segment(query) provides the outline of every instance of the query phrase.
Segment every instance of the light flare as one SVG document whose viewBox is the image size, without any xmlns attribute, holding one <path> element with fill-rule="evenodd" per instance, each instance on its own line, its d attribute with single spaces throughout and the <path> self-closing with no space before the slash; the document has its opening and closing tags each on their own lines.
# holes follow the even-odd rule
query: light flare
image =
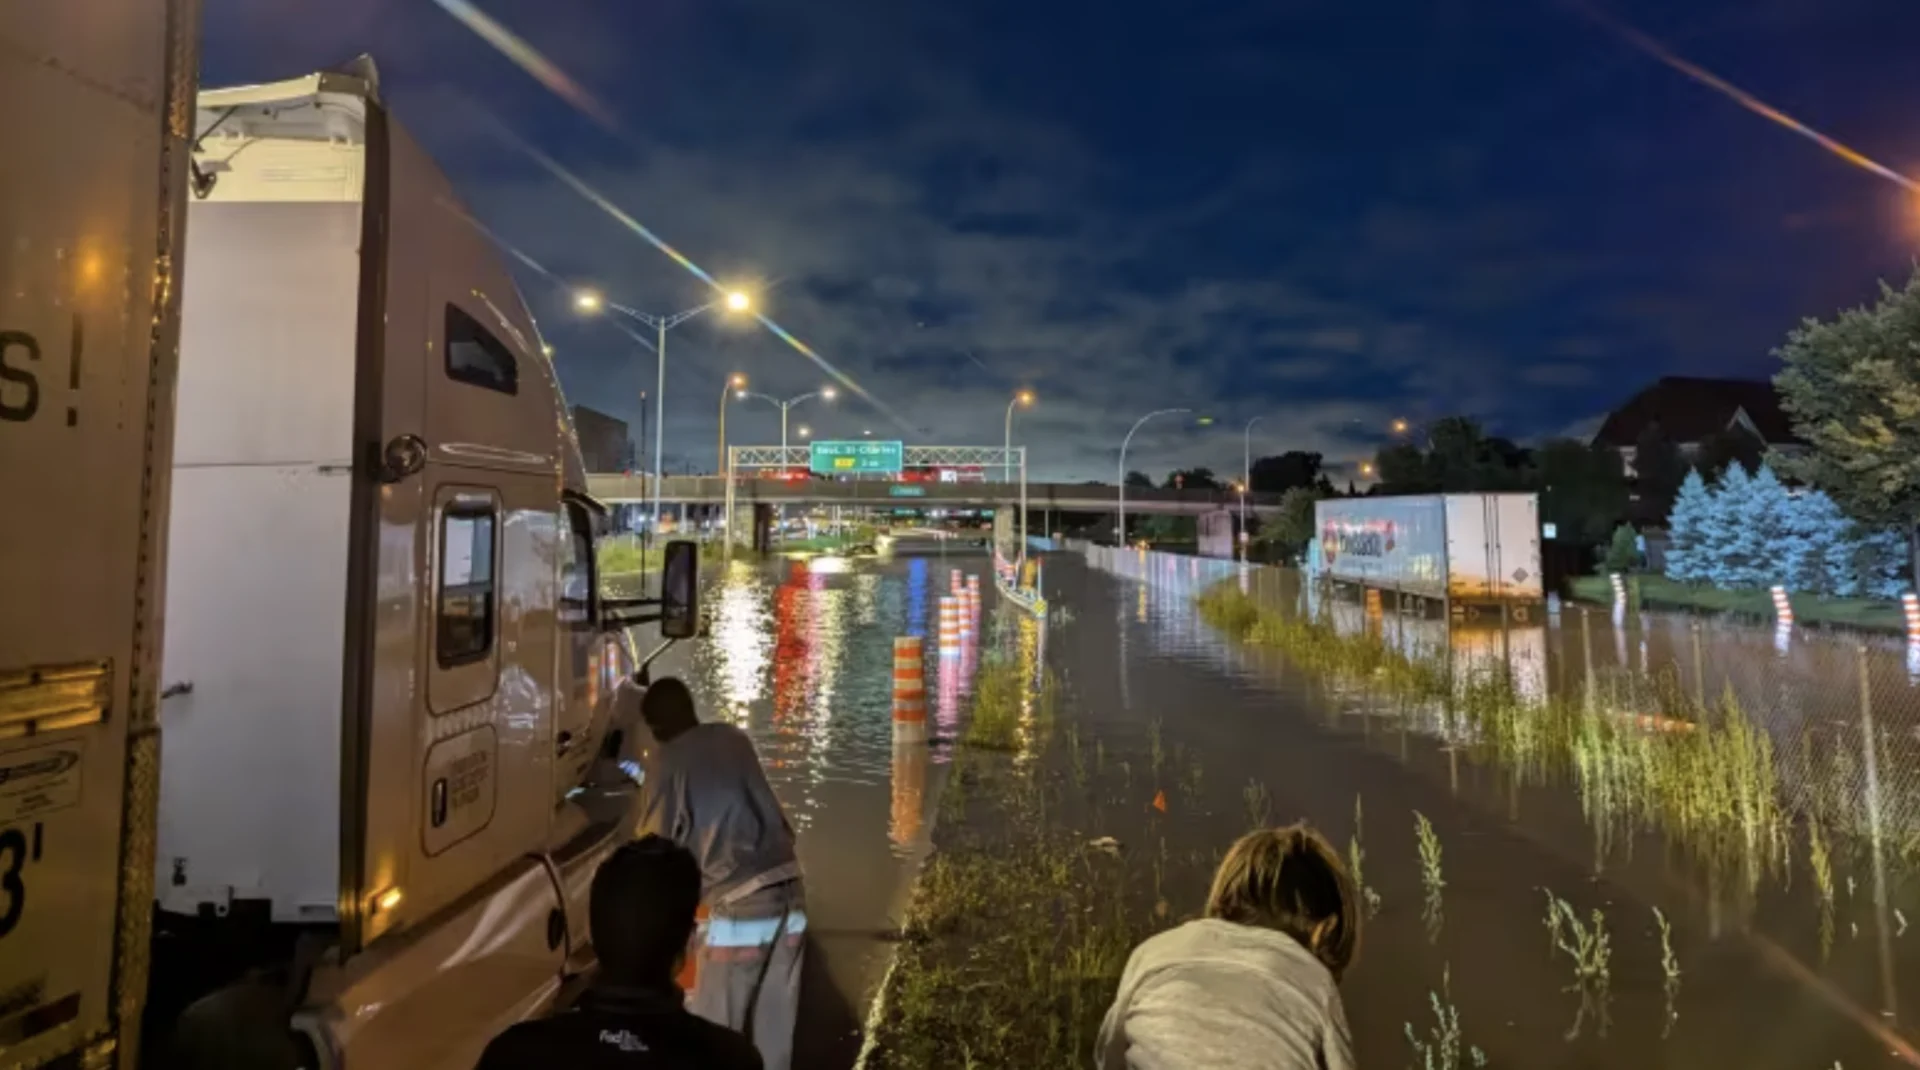
<svg viewBox="0 0 1920 1070">
<path fill-rule="evenodd" d="M 488 113 L 484 113 L 498 132 L 552 175 L 631 232 L 644 240 L 727 299 L 734 292 L 654 232 L 551 157 L 525 140 Z M 901 427 L 910 431 L 912 427 L 900 414 L 832 364 L 815 350 L 765 314 L 758 311 L 748 311 L 754 320 L 815 364 L 842 386 L 864 400 Z"/>
<path fill-rule="evenodd" d="M 1568 0 L 1567 6 L 1673 69 L 1729 98 L 1744 108 L 1804 137 L 1846 162 L 1894 183 L 1910 193 L 1920 194 L 1920 183 L 1874 160 L 1796 119 L 1707 70 L 1679 56 L 1645 33 L 1599 10 L 1577 0 Z"/>
<path fill-rule="evenodd" d="M 620 128 L 612 110 L 526 41 L 465 0 L 433 0 L 439 7 L 474 32 L 534 79 L 607 129 L 618 132 Z"/>
</svg>

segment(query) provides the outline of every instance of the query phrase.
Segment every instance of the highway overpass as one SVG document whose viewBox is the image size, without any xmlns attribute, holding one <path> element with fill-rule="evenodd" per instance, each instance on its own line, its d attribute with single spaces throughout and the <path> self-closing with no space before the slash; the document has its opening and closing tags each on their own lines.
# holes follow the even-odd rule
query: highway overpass
<svg viewBox="0 0 1920 1070">
<path fill-rule="evenodd" d="M 735 506 L 760 504 L 856 506 L 878 508 L 929 508 L 984 509 L 1018 505 L 1021 489 L 1018 483 L 982 483 L 896 482 L 882 479 L 854 480 L 742 478 L 736 480 Z M 1125 490 L 1128 515 L 1198 515 L 1222 509 L 1238 510 L 1240 496 L 1230 491 L 1188 490 L 1130 487 Z M 1093 484 L 1029 483 L 1026 488 L 1028 510 L 1076 513 L 1116 513 L 1119 494 L 1114 486 Z M 726 502 L 726 479 L 718 476 L 669 476 L 662 478 L 660 498 L 664 504 L 723 506 Z M 588 474 L 589 491 L 599 500 L 610 504 L 651 503 L 651 478 L 644 474 L 613 474 Z M 1249 512 L 1263 517 L 1278 513 L 1280 494 L 1249 494 L 1246 502 Z"/>
</svg>

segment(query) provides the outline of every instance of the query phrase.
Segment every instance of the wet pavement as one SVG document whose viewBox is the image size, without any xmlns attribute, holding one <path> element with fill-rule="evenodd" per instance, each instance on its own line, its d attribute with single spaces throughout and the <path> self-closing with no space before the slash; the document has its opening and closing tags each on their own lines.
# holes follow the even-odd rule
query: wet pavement
<svg viewBox="0 0 1920 1070">
<path fill-rule="evenodd" d="M 1229 644 L 1199 618 L 1192 600 L 1216 574 L 1114 576 L 1065 553 L 1047 557 L 1047 597 L 1069 617 L 1051 629 L 1046 656 L 1068 687 L 1054 748 L 1071 738 L 1078 762 L 1109 772 L 1056 819 L 1154 857 L 1153 890 L 1172 922 L 1198 912 L 1214 860 L 1252 821 L 1310 820 L 1345 852 L 1360 821 L 1366 883 L 1382 897 L 1344 991 L 1363 1066 L 1423 1065 L 1407 1033 L 1435 1042 L 1436 1002 L 1458 1021 L 1458 1066 L 1473 1066 L 1476 1047 L 1491 1066 L 1816 1068 L 1920 1065 L 1908 1038 L 1920 968 L 1920 891 L 1895 852 L 1841 837 L 1831 847 L 1831 905 L 1822 910 L 1806 842 L 1797 829 L 1762 849 L 1786 855 L 1785 866 L 1699 853 L 1644 830 L 1600 836 L 1570 784 L 1530 782 L 1451 744 L 1424 713 L 1296 670 L 1275 652 Z M 751 732 L 800 836 L 813 928 L 800 1066 L 848 1066 L 920 861 L 928 851 L 949 748 L 894 748 L 889 689 L 893 637 L 934 632 L 949 568 L 985 572 L 985 557 L 856 562 L 833 558 L 730 565 L 710 590 L 713 638 L 667 656 L 662 668 L 689 676 L 704 706 Z M 1522 634 L 1393 623 L 1468 660 L 1504 656 L 1546 690 L 1592 687 L 1564 632 Z M 1605 978 L 1580 980 L 1547 924 L 1549 892 L 1587 929 L 1607 931 Z M 929 720 L 937 737 L 954 735 L 964 666 L 927 655 Z M 1429 822 L 1439 866 L 1423 866 L 1416 813 Z M 1604 628 L 1581 638 L 1594 646 L 1630 644 Z M 1708 682 L 1734 654 L 1702 657 Z M 1824 696 L 1817 674 L 1791 694 Z M 1690 662 L 1690 631 L 1675 657 Z"/>
</svg>

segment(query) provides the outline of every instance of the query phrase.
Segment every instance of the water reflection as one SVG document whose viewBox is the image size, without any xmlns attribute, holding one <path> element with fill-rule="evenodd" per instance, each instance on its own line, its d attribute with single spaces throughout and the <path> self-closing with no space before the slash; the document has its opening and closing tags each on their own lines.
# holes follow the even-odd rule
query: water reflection
<svg viewBox="0 0 1920 1070">
<path fill-rule="evenodd" d="M 760 563 L 731 562 L 705 597 L 714 608 L 710 641 L 689 646 L 690 681 L 704 701 L 750 733 L 797 828 L 808 828 L 830 808 L 869 805 L 849 796 L 849 788 L 886 788 L 899 772 L 915 776 L 912 763 L 897 763 L 892 739 L 890 678 L 893 637 L 927 634 L 935 582 L 965 590 L 978 574 L 974 568 L 946 568 L 922 558 L 872 564 L 828 556 Z M 938 736 L 952 737 L 977 657 L 976 642 L 967 641 L 959 658 L 927 657 L 924 662 Z M 893 823 L 904 832 L 918 823 L 901 813 Z M 894 801 L 875 799 L 879 814 L 889 813 Z M 944 750 L 930 760 L 945 761 Z"/>
</svg>

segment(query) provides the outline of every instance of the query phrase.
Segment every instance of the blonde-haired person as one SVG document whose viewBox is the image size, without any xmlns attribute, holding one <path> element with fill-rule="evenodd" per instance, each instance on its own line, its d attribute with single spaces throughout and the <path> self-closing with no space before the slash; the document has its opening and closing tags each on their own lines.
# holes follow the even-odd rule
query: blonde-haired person
<svg viewBox="0 0 1920 1070">
<path fill-rule="evenodd" d="M 1261 1067 L 1276 1070 L 1351 1070 L 1357 1065 L 1337 983 L 1357 955 L 1360 912 L 1356 887 L 1327 840 L 1303 824 L 1251 832 L 1233 845 L 1215 874 L 1204 917 L 1151 937 L 1133 951 L 1102 1028 L 1097 1051 L 1100 1070 Z"/>
</svg>

